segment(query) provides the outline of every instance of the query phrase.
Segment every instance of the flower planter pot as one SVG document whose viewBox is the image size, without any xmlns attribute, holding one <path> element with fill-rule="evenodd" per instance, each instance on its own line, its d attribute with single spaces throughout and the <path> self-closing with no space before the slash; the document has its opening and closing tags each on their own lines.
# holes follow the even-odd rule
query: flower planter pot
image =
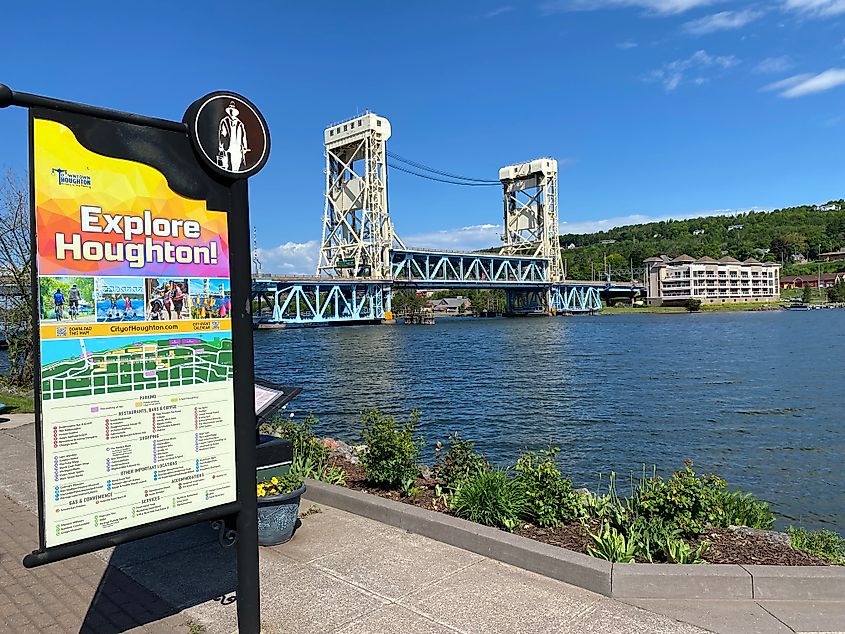
<svg viewBox="0 0 845 634">
<path fill-rule="evenodd" d="M 261 497 L 257 498 L 258 508 L 258 530 L 259 544 L 263 546 L 272 546 L 284 543 L 291 539 L 295 530 L 299 512 L 300 500 L 306 489 L 304 484 L 291 493 L 279 495 Z"/>
</svg>

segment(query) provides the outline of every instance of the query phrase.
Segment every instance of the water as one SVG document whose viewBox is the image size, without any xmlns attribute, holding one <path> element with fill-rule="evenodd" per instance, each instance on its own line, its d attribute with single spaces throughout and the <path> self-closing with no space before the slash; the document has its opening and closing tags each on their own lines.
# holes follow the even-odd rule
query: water
<svg viewBox="0 0 845 634">
<path fill-rule="evenodd" d="M 320 432 L 357 442 L 359 411 L 372 406 L 403 417 L 416 407 L 422 411 L 422 432 L 431 445 L 455 431 L 470 439 L 496 463 L 512 462 L 520 449 L 559 445 L 562 468 L 577 486 L 597 486 L 598 474 L 640 472 L 643 464 L 674 470 L 690 457 L 699 469 L 718 473 L 734 485 L 771 501 L 780 526 L 790 522 L 845 531 L 845 500 L 841 464 L 845 451 L 845 426 L 843 422 L 845 351 L 845 310 L 665 315 L 651 314 L 561 318 L 438 320 L 437 326 L 378 326 L 260 331 L 255 335 L 257 376 L 305 388 L 293 404 L 298 414 L 315 413 Z"/>
</svg>

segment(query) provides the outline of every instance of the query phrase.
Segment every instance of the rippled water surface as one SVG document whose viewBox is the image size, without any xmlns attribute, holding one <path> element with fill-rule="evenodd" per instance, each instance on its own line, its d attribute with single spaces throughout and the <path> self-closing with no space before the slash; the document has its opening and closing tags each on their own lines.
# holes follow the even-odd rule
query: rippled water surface
<svg viewBox="0 0 845 634">
<path fill-rule="evenodd" d="M 422 412 L 422 431 L 430 444 L 456 430 L 474 441 L 495 462 L 511 462 L 522 447 L 541 448 L 550 443 L 561 446 L 561 465 L 576 485 L 596 486 L 599 472 L 638 473 L 644 464 L 673 469 L 690 457 L 700 469 L 716 471 L 732 484 L 771 501 L 781 524 L 799 521 L 808 526 L 845 529 L 845 492 L 841 467 L 845 458 L 845 383 L 845 311 L 660 315 L 653 314 L 560 318 L 438 320 L 435 326 L 371 326 L 259 331 L 255 335 L 256 375 L 305 388 L 294 403 L 297 414 L 312 412 L 320 418 L 320 432 L 356 441 L 360 409 L 374 407 L 403 416 L 416 407 Z"/>
</svg>

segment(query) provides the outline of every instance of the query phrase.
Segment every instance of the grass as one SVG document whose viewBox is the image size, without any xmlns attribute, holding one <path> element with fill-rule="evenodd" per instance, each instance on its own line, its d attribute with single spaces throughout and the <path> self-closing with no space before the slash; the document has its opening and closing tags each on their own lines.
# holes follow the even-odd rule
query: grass
<svg viewBox="0 0 845 634">
<path fill-rule="evenodd" d="M 706 304 L 702 304 L 701 311 L 705 312 L 709 311 L 713 312 L 724 311 L 744 311 L 765 308 L 780 307 L 782 302 L 747 302 L 745 303 Z"/>
<path fill-rule="evenodd" d="M 616 307 L 603 306 L 603 307 L 599 314 L 623 314 L 656 313 L 687 313 L 686 309 L 682 307 L 652 306 L 632 307 L 628 306 Z"/>
<path fill-rule="evenodd" d="M 33 398 L 30 396 L 13 393 L 5 389 L 0 388 L 0 402 L 6 405 L 5 413 L 34 413 L 34 405 Z"/>
<path fill-rule="evenodd" d="M 651 313 L 674 314 L 688 312 L 685 307 L 679 306 L 648 306 L 636 307 L 624 306 L 622 307 L 603 307 L 600 314 L 628 314 Z M 702 304 L 700 312 L 748 311 L 768 307 L 778 307 L 782 304 L 779 302 L 750 302 L 746 303 Z"/>
</svg>

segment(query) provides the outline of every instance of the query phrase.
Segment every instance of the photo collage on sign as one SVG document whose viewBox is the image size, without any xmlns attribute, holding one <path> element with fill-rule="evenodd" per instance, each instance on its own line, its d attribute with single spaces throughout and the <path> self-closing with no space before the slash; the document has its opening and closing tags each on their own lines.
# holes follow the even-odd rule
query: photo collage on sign
<svg viewBox="0 0 845 634">
<path fill-rule="evenodd" d="M 102 323 L 223 318 L 229 317 L 231 306 L 230 281 L 224 278 L 119 277 L 41 276 L 39 297 L 40 321 L 42 325 L 65 323 Z"/>
</svg>

